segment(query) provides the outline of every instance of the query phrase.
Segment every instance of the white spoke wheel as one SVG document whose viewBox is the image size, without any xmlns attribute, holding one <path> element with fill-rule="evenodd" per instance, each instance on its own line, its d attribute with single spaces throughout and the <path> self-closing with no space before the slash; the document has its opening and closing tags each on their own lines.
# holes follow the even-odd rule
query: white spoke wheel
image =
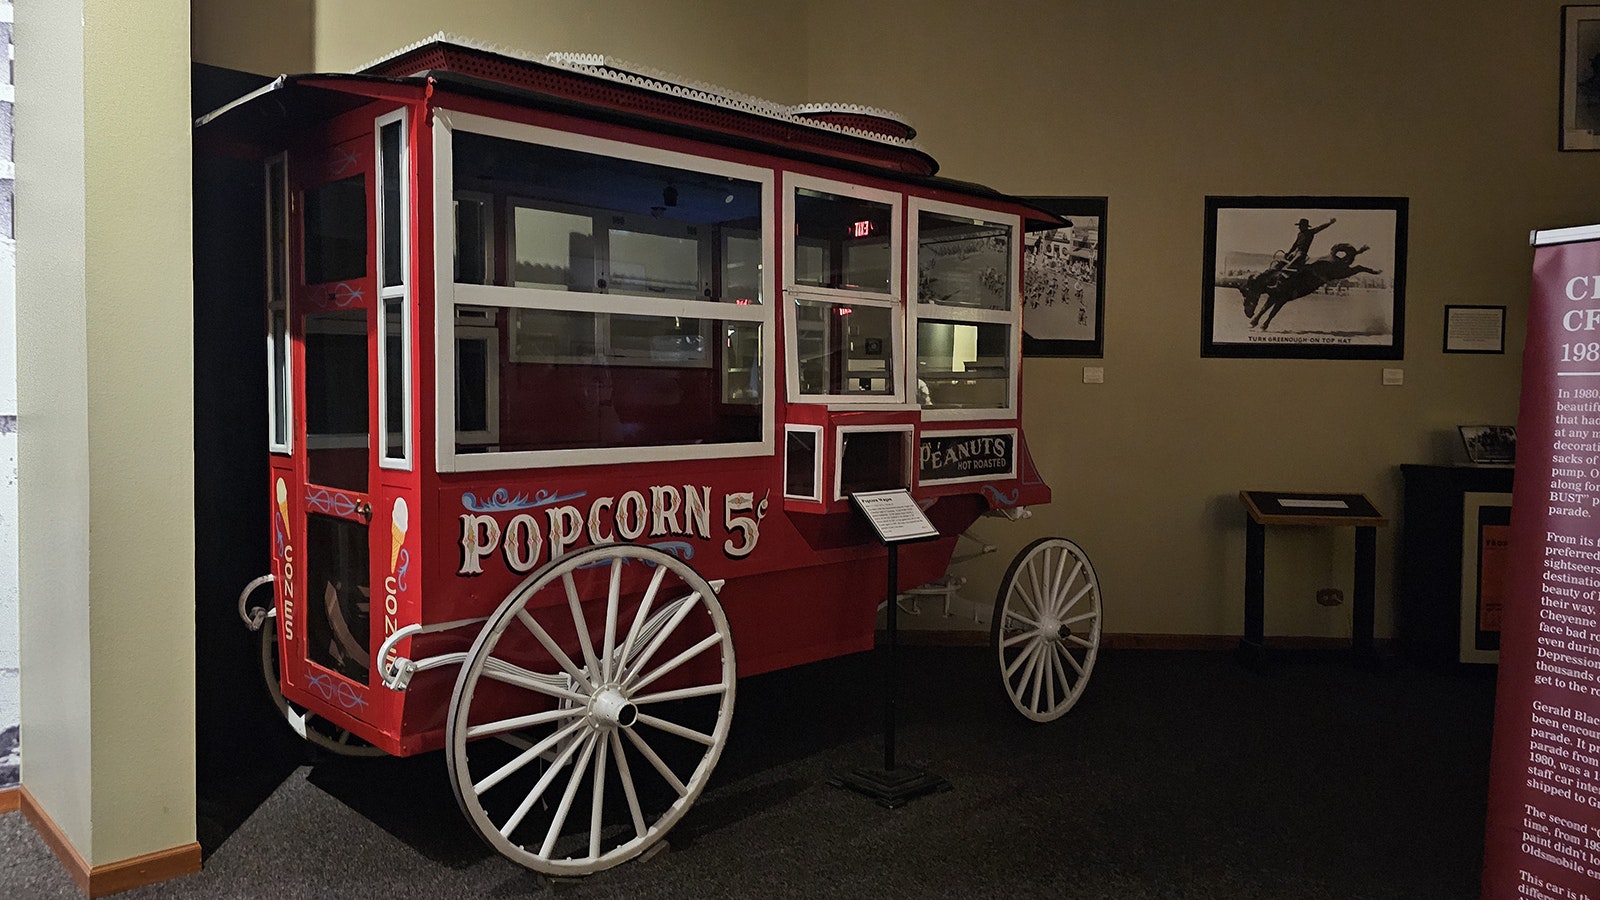
<svg viewBox="0 0 1600 900">
<path fill-rule="evenodd" d="M 455 794 L 466 817 L 485 840 L 510 860 L 549 875 L 586 875 L 632 859 L 658 843 L 701 794 L 727 740 L 735 694 L 735 657 L 727 620 L 711 586 L 685 562 L 657 550 L 625 543 L 588 547 L 548 563 L 519 585 L 490 617 L 468 654 L 457 680 L 446 725 L 446 754 Z"/>
<path fill-rule="evenodd" d="M 1026 546 L 1013 560 L 999 587 L 991 629 L 991 641 L 997 653 L 1001 677 L 1006 693 L 1017 710 L 1031 720 L 1043 722 L 1060 718 L 1075 704 L 1089 681 L 1097 656 L 1101 633 L 1101 600 L 1099 583 L 1087 555 L 1073 542 L 1060 538 L 1042 538 Z"/>
<path fill-rule="evenodd" d="M 376 757 L 388 755 L 383 750 L 320 717 L 314 715 L 295 705 L 292 710 L 296 716 L 304 716 L 305 739 L 312 744 L 336 755 L 351 757 Z M 280 714 L 287 718 L 292 708 L 282 693 L 278 657 L 277 620 L 273 617 L 264 621 L 260 629 L 261 665 L 264 679 L 271 699 Z"/>
</svg>

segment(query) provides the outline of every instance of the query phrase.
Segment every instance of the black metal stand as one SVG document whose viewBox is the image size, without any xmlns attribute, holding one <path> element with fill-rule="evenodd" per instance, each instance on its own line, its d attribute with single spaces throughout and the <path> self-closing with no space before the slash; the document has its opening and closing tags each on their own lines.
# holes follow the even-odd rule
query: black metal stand
<svg viewBox="0 0 1600 900">
<path fill-rule="evenodd" d="M 897 623 L 898 544 L 888 543 L 888 563 L 886 661 L 887 695 L 885 705 L 884 740 L 884 761 L 882 770 L 862 767 L 831 779 L 829 783 L 866 795 L 885 808 L 897 808 L 920 796 L 951 789 L 950 783 L 941 777 L 916 767 L 896 765 L 896 701 L 898 678 L 896 663 Z"/>
</svg>

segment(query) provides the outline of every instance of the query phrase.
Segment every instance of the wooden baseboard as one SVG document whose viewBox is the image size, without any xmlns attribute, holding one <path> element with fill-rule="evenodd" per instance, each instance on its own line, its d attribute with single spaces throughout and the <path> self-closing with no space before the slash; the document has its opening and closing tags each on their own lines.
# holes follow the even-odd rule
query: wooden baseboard
<svg viewBox="0 0 1600 900">
<path fill-rule="evenodd" d="M 192 843 L 123 860 L 90 867 L 52 819 L 35 800 L 24 785 L 19 789 L 21 809 L 35 829 L 57 857 L 81 892 L 88 898 L 96 898 L 198 872 L 201 867 L 201 849 L 198 843 Z"/>
<path fill-rule="evenodd" d="M 1108 649 L 1230 651 L 1238 647 L 1240 635 L 1198 634 L 1107 633 L 1102 635 L 1101 646 Z M 959 629 L 955 630 L 903 629 L 898 632 L 898 643 L 909 646 L 987 646 L 990 638 L 988 630 Z M 1269 636 L 1265 641 L 1269 648 L 1291 650 L 1335 650 L 1348 649 L 1350 645 L 1348 638 L 1295 636 Z M 1379 639 L 1374 642 L 1381 648 L 1391 643 L 1388 639 Z M 880 631 L 877 638 L 882 641 L 884 633 Z"/>
<path fill-rule="evenodd" d="M 20 809 L 21 799 L 21 787 L 12 787 L 0 790 L 0 814 L 16 811 Z"/>
</svg>

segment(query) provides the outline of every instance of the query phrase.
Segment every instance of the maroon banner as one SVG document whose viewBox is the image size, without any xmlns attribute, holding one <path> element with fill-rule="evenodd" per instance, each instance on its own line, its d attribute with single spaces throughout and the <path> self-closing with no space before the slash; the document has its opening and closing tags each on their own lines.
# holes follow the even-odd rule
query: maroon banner
<svg viewBox="0 0 1600 900">
<path fill-rule="evenodd" d="M 1513 498 L 1509 573 L 1504 599 L 1486 837 L 1483 898 L 1600 899 L 1600 239 L 1600 228 L 1538 233 L 1524 360 Z"/>
</svg>

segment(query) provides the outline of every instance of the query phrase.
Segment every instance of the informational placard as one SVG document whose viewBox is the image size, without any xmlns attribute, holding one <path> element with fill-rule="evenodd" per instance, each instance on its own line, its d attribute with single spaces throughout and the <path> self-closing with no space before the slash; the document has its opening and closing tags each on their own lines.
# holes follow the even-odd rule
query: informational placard
<svg viewBox="0 0 1600 900">
<path fill-rule="evenodd" d="M 1480 353 L 1497 354 L 1504 353 L 1504 341 L 1506 308 L 1501 306 L 1446 305 L 1445 310 L 1445 320 L 1444 353 Z"/>
<path fill-rule="evenodd" d="M 937 538 L 939 533 L 906 489 L 853 493 L 851 497 L 876 531 L 880 539 L 886 544 L 897 544 Z"/>
<path fill-rule="evenodd" d="M 922 431 L 919 442 L 919 483 L 924 484 L 1003 479 L 1016 477 L 1016 429 L 974 431 Z"/>
<path fill-rule="evenodd" d="M 1537 233 L 1524 362 L 1512 509 L 1508 575 L 1500 612 L 1500 663 L 1491 767 L 1483 894 L 1485 898 L 1558 898 L 1600 900 L 1600 233 L 1577 240 L 1579 231 Z"/>
</svg>

